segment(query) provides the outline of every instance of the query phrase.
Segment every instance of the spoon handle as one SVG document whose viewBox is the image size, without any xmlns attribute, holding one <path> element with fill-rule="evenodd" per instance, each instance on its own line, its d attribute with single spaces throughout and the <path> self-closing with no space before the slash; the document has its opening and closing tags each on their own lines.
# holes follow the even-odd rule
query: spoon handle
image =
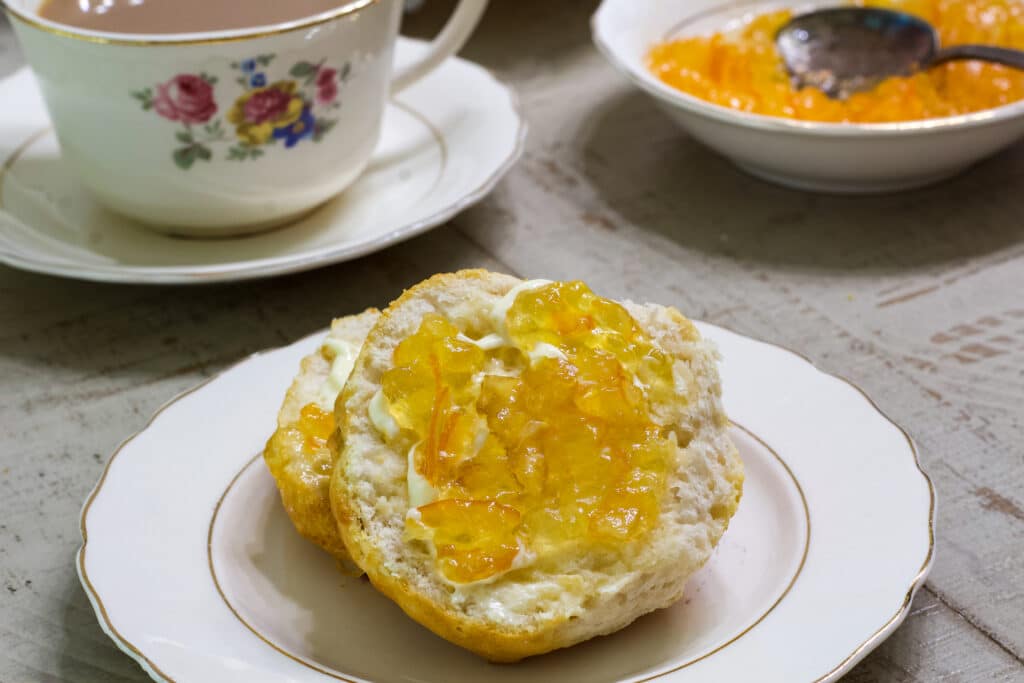
<svg viewBox="0 0 1024 683">
<path fill-rule="evenodd" d="M 1024 70 L 1024 51 L 985 45 L 957 45 L 939 50 L 931 63 L 932 66 L 953 60 L 973 59 L 997 63 Z"/>
</svg>

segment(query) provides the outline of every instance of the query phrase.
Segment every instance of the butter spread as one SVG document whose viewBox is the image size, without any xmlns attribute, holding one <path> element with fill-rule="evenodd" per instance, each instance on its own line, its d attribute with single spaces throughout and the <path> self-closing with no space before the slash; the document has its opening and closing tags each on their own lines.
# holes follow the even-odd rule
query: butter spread
<svg viewBox="0 0 1024 683">
<path fill-rule="evenodd" d="M 323 342 L 322 351 L 333 352 L 333 358 L 328 376 L 321 385 L 318 396 L 317 403 L 320 407 L 332 412 L 337 398 L 352 371 L 360 350 L 359 346 L 340 339 L 329 337 Z"/>
<path fill-rule="evenodd" d="M 415 463 L 415 452 L 420 443 L 418 442 L 409 449 L 407 457 L 407 483 L 409 500 L 413 510 L 419 515 L 418 507 L 431 503 L 437 498 L 437 492 L 427 479 L 416 470 Z"/>
<path fill-rule="evenodd" d="M 562 351 L 552 344 L 545 342 L 539 342 L 529 351 L 528 355 L 532 364 L 543 358 L 549 358 L 559 360 L 567 360 L 567 356 Z"/>
<path fill-rule="evenodd" d="M 472 339 L 460 332 L 457 337 L 459 340 L 476 345 L 479 348 L 485 351 L 493 350 L 508 345 L 508 341 L 502 335 L 494 333 L 489 334 L 477 340 Z"/>
<path fill-rule="evenodd" d="M 381 389 L 378 390 L 368 404 L 368 415 L 371 423 L 376 430 L 388 440 L 392 440 L 398 435 L 400 428 L 398 424 L 390 413 L 387 399 Z"/>
</svg>

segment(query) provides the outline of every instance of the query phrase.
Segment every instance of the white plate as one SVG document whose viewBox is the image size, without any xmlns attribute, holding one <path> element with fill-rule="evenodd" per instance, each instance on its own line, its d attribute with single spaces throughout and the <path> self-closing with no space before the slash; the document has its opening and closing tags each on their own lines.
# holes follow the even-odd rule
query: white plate
<svg viewBox="0 0 1024 683">
<path fill-rule="evenodd" d="M 362 256 L 435 227 L 485 195 L 520 156 L 526 128 L 513 93 L 475 63 L 452 58 L 424 80 L 405 91 L 387 107 L 381 140 L 367 171 L 343 194 L 291 226 L 250 237 L 216 240 L 183 239 L 155 233 L 98 205 L 64 164 L 34 78 L 27 68 L 0 82 L 0 102 L 18 104 L 0 108 L 0 262 L 27 270 L 90 280 L 141 283 L 193 283 L 249 279 L 305 270 Z M 399 39 L 396 62 L 406 61 L 424 46 L 419 40 Z"/>
<path fill-rule="evenodd" d="M 851 384 L 819 371 L 794 353 L 708 325 L 699 326 L 722 349 L 725 405 L 738 426 L 732 431 L 746 464 L 746 485 L 740 509 L 712 559 L 691 581 L 681 603 L 643 618 L 620 633 L 514 665 L 494 666 L 443 641 L 409 619 L 363 580 L 339 575 L 331 559 L 296 534 L 283 511 L 271 479 L 258 455 L 273 424 L 280 399 L 303 356 L 316 347 L 323 335 L 314 335 L 286 348 L 253 356 L 162 408 L 144 430 L 121 445 L 83 510 L 79 574 L 105 631 L 158 681 L 279 682 L 294 681 L 540 682 L 548 681 L 833 681 L 896 629 L 929 569 L 933 554 L 934 493 L 908 437 Z"/>
</svg>

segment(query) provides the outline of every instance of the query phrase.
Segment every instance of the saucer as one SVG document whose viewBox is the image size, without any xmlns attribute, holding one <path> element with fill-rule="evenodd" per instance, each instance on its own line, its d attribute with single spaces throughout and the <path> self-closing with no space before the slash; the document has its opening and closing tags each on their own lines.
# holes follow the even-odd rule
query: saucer
<svg viewBox="0 0 1024 683">
<path fill-rule="evenodd" d="M 480 66 L 455 57 L 390 102 L 386 110 L 381 138 L 367 171 L 343 193 L 290 226 L 243 238 L 197 240 L 159 234 L 102 207 L 90 196 L 64 161 L 34 77 L 27 67 L 0 82 L 0 101 L 19 103 L 17 107 L 0 107 L 0 263 L 26 270 L 86 280 L 133 283 L 201 283 L 259 278 L 306 270 L 366 255 L 435 227 L 483 197 L 521 155 L 526 128 L 513 92 Z M 396 48 L 396 64 L 413 59 L 427 45 L 420 41 L 400 38 Z"/>
<path fill-rule="evenodd" d="M 912 441 L 853 385 L 819 370 L 796 354 L 705 323 L 697 326 L 722 352 L 723 399 L 734 424 L 730 434 L 746 465 L 741 506 L 710 561 L 690 579 L 681 602 L 643 617 L 618 633 L 511 665 L 495 666 L 444 641 L 411 620 L 366 581 L 340 574 L 332 558 L 299 536 L 288 519 L 260 452 L 274 425 L 281 399 L 302 359 L 322 342 L 323 331 L 279 350 L 256 354 L 162 407 L 145 428 L 118 448 L 82 511 L 78 571 L 102 628 L 157 681 L 263 682 L 501 683 L 662 681 L 666 683 L 836 681 L 899 626 L 930 568 L 934 547 L 934 490 L 919 464 Z"/>
</svg>

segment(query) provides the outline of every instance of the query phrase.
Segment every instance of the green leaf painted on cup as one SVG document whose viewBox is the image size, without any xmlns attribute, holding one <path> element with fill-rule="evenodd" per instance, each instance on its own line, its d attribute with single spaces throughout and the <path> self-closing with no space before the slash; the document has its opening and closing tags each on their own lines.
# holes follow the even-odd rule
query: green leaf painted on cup
<svg viewBox="0 0 1024 683">
<path fill-rule="evenodd" d="M 305 78 L 310 76 L 317 71 L 316 65 L 305 61 L 300 61 L 293 66 L 290 71 L 290 75 L 296 78 Z"/>
<path fill-rule="evenodd" d="M 131 96 L 140 102 L 143 111 L 148 111 L 153 107 L 152 96 L 152 90 L 149 88 L 132 92 Z"/>
<path fill-rule="evenodd" d="M 180 131 L 176 133 L 176 139 L 181 142 L 186 144 L 190 144 L 194 141 L 190 132 L 184 131 Z"/>
<path fill-rule="evenodd" d="M 227 161 L 245 161 L 251 159 L 255 159 L 263 155 L 263 151 L 257 147 L 246 145 L 235 145 L 228 149 Z"/>
<path fill-rule="evenodd" d="M 329 119 L 318 118 L 315 122 L 314 127 L 314 132 L 311 139 L 315 142 L 320 142 L 324 135 L 327 133 L 336 125 L 337 121 Z"/>
<path fill-rule="evenodd" d="M 190 169 L 197 157 L 196 147 L 193 146 L 180 148 L 174 151 L 173 156 L 174 163 L 180 168 L 184 170 Z"/>
</svg>

